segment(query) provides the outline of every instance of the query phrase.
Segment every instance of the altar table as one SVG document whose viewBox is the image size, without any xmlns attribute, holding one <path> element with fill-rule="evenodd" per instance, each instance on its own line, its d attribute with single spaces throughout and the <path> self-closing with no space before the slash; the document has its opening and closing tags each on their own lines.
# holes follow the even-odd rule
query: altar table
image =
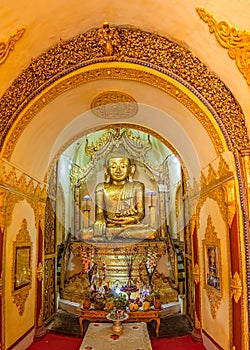
<svg viewBox="0 0 250 350">
<path fill-rule="evenodd" d="M 129 316 L 129 318 L 125 321 L 126 323 L 133 322 L 147 322 L 154 321 L 156 322 L 155 333 L 156 331 L 156 336 L 157 338 L 159 334 L 160 322 L 160 316 L 161 310 L 151 309 L 147 311 L 140 310 L 138 311 L 131 311 L 131 312 L 127 310 L 126 312 Z M 80 317 L 79 318 L 80 330 L 81 328 L 81 334 L 84 334 L 84 327 L 83 323 L 84 319 L 89 321 L 92 322 L 103 321 L 107 321 L 107 316 L 108 312 L 104 310 L 89 309 L 85 309 L 79 308 L 78 309 L 81 313 Z"/>
<path fill-rule="evenodd" d="M 151 344 L 147 329 L 146 323 L 141 322 L 139 323 L 129 323 L 123 324 L 123 332 L 119 335 L 114 333 L 111 323 L 90 323 L 82 343 L 79 350 L 145 350 L 152 350 Z"/>
</svg>

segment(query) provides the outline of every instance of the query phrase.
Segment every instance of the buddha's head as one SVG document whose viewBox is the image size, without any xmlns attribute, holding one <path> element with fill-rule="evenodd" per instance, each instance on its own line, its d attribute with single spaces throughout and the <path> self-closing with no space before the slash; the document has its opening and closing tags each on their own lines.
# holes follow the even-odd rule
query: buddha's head
<svg viewBox="0 0 250 350">
<path fill-rule="evenodd" d="M 132 164 L 131 159 L 117 154 L 113 154 L 107 159 L 106 166 L 106 182 L 116 182 L 123 183 L 127 181 L 132 181 L 133 176 L 135 172 L 135 164 Z"/>
</svg>

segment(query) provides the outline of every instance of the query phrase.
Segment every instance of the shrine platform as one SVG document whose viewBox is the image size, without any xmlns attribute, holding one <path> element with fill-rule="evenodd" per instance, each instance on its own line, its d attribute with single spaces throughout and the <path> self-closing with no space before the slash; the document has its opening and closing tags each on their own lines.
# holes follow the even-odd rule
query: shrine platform
<svg viewBox="0 0 250 350">
<path fill-rule="evenodd" d="M 177 302 L 173 302 L 166 304 L 162 304 L 162 310 L 160 316 L 160 318 L 164 318 L 164 317 L 181 313 L 181 309 L 182 309 L 180 300 Z M 75 315 L 80 316 L 81 312 L 77 310 L 80 306 L 80 303 L 72 302 L 68 300 L 64 299 L 60 299 L 59 301 L 58 308 L 62 310 Z"/>
</svg>

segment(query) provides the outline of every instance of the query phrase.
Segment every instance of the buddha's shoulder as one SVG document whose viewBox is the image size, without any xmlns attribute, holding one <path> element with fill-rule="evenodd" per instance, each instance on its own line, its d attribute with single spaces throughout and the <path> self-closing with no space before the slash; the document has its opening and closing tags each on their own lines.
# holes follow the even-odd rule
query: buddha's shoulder
<svg viewBox="0 0 250 350">
<path fill-rule="evenodd" d="M 106 184 L 104 183 L 99 183 L 96 187 L 95 191 L 97 192 L 98 191 L 103 191 L 105 187 Z"/>
<path fill-rule="evenodd" d="M 143 188 L 144 186 L 144 184 L 142 182 L 134 180 L 134 181 L 126 183 L 128 184 L 126 185 L 131 186 L 135 188 L 137 187 L 138 188 Z"/>
<path fill-rule="evenodd" d="M 120 187 L 115 185 L 111 185 L 113 184 L 102 182 L 104 183 L 100 183 L 96 186 L 96 190 L 94 191 L 105 191 L 114 190 L 114 188 L 119 188 L 120 190 Z"/>
</svg>

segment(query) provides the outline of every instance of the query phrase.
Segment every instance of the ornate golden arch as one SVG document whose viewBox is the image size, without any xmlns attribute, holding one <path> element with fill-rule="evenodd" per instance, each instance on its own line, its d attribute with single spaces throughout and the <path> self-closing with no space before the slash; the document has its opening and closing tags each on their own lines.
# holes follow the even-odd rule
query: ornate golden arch
<svg viewBox="0 0 250 350">
<path fill-rule="evenodd" d="M 183 104 L 190 109 L 206 129 L 213 142 L 218 153 L 223 152 L 221 143 L 225 140 L 229 148 L 244 149 L 249 147 L 249 143 L 244 116 L 240 107 L 230 91 L 219 78 L 209 71 L 207 67 L 187 50 L 176 43 L 158 35 L 135 29 L 120 27 L 108 28 L 107 24 L 102 28 L 93 30 L 65 42 L 61 41 L 42 55 L 32 61 L 30 65 L 13 83 L 0 100 L 0 124 L 1 146 L 3 146 L 2 157 L 9 159 L 16 141 L 32 117 L 45 105 L 58 95 L 71 88 L 92 80 L 103 79 L 126 79 L 139 81 L 158 87 L 176 98 Z M 109 36 L 105 35 L 107 27 L 109 31 Z M 196 101 L 196 107 L 191 105 Z M 19 122 L 21 114 L 23 121 Z M 11 128 L 16 123 L 15 129 Z M 218 136 L 222 133 L 223 137 Z"/>
</svg>

